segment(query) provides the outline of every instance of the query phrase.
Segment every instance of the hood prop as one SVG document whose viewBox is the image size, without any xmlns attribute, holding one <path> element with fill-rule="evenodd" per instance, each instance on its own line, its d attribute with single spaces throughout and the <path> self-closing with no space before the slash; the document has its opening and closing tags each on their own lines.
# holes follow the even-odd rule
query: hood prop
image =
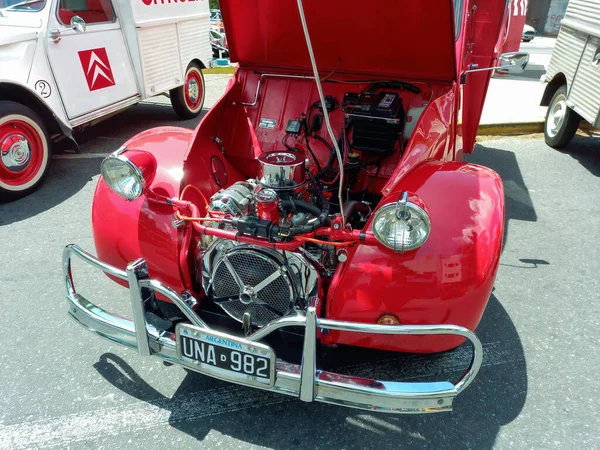
<svg viewBox="0 0 600 450">
<path fill-rule="evenodd" d="M 343 193 L 344 175 L 343 158 L 334 133 L 332 129 L 329 117 L 329 113 L 326 106 L 325 96 L 324 96 L 321 83 L 308 30 L 303 8 L 302 0 L 297 0 L 298 8 L 306 43 L 310 58 L 316 84 L 323 111 L 323 115 L 328 133 L 333 144 L 336 154 L 338 162 L 340 174 L 339 189 L 338 193 L 339 199 L 340 211 L 342 222 L 342 228 L 345 228 L 345 223 L 346 223 L 343 205 Z"/>
</svg>

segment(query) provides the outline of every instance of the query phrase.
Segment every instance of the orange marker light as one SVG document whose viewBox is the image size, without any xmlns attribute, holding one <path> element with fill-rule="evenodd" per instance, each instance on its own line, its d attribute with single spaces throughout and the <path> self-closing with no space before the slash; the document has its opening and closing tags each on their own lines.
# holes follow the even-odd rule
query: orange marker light
<svg viewBox="0 0 600 450">
<path fill-rule="evenodd" d="M 400 325 L 400 321 L 399 320 L 395 315 L 389 314 L 385 314 L 381 316 L 380 316 L 377 321 L 376 323 L 382 325 Z"/>
</svg>

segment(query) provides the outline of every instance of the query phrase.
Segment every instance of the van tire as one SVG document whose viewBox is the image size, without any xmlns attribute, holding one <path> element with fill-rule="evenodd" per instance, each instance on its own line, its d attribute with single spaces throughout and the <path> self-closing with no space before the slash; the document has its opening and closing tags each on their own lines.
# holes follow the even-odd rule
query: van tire
<svg viewBox="0 0 600 450">
<path fill-rule="evenodd" d="M 544 135 L 546 144 L 551 147 L 557 149 L 565 147 L 573 138 L 577 130 L 581 117 L 566 104 L 567 94 L 567 89 L 566 85 L 561 85 L 554 94 L 549 104 L 545 120 L 544 129 Z"/>
<path fill-rule="evenodd" d="M 1 100 L 0 105 L 0 202 L 12 201 L 28 195 L 40 186 L 49 169 L 51 157 L 51 143 L 44 123 L 38 114 L 28 107 L 16 102 Z M 25 146 L 15 145 L 24 141 Z"/>
<path fill-rule="evenodd" d="M 205 84 L 202 70 L 199 64 L 195 62 L 191 62 L 186 71 L 183 85 L 170 91 L 170 99 L 173 108 L 180 119 L 187 120 L 197 117 L 202 110 L 205 98 Z"/>
</svg>

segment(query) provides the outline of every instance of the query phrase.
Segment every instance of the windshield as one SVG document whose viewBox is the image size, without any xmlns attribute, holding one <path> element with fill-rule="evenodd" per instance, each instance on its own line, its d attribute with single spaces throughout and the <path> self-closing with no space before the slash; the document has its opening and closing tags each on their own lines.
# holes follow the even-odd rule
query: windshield
<svg viewBox="0 0 600 450">
<path fill-rule="evenodd" d="M 23 11 L 32 12 L 36 12 L 42 10 L 46 4 L 46 0 L 0 0 L 0 10 Z"/>
</svg>

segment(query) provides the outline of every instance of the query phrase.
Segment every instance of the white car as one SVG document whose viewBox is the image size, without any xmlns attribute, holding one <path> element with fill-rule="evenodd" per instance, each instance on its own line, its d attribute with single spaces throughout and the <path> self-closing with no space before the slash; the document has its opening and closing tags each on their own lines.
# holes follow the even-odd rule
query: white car
<svg viewBox="0 0 600 450">
<path fill-rule="evenodd" d="M 182 118 L 192 118 L 200 113 L 204 100 L 204 81 L 201 69 L 208 66 L 213 54 L 208 37 L 210 26 L 208 1 L 179 2 L 168 0 L 0 0 L 0 201 L 12 200 L 28 194 L 40 184 L 49 167 L 52 141 L 66 137 L 73 140 L 72 132 L 102 119 L 147 98 L 161 94 L 169 95 L 175 112 Z"/>
<path fill-rule="evenodd" d="M 522 36 L 522 41 L 525 42 L 529 42 L 534 39 L 536 32 L 534 28 L 526 24 L 525 24 L 523 29 Z"/>
</svg>

